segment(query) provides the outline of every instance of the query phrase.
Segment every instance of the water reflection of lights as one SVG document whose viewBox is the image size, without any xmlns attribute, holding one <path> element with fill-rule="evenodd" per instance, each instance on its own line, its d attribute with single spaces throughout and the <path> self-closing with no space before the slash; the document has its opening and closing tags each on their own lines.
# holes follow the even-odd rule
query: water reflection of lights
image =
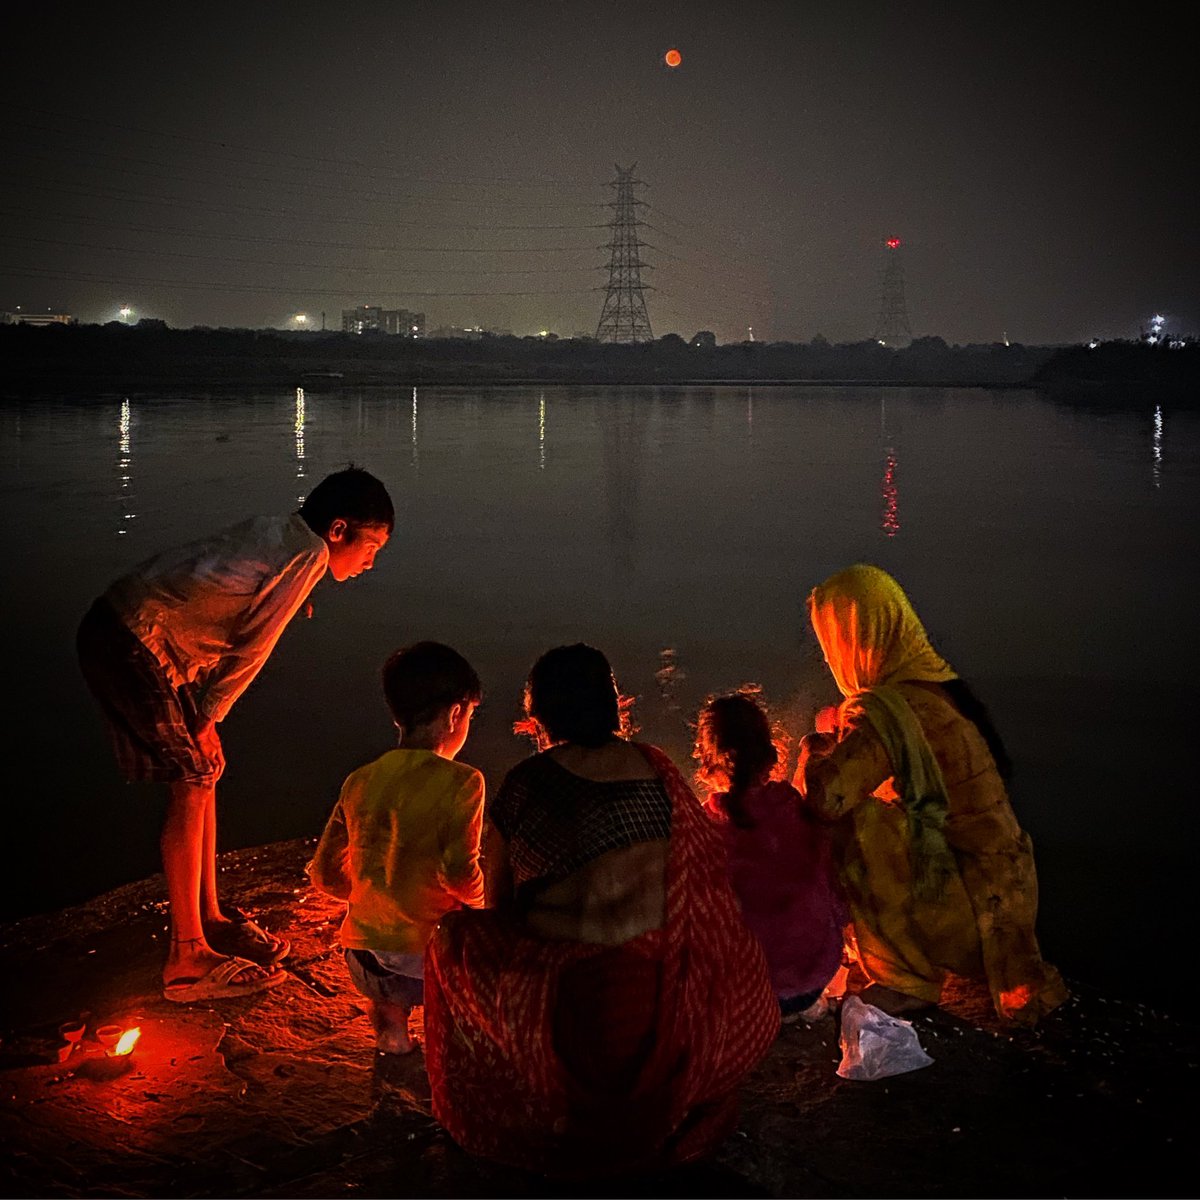
<svg viewBox="0 0 1200 1200">
<path fill-rule="evenodd" d="M 545 452 L 546 412 L 545 396 L 543 391 L 539 396 L 539 432 L 538 436 L 539 448 L 539 469 L 544 470 L 545 466 Z"/>
<path fill-rule="evenodd" d="M 295 450 L 297 461 L 296 479 L 303 480 L 305 476 L 305 425 L 306 415 L 305 394 L 302 387 L 296 387 L 294 428 L 295 436 Z"/>
<path fill-rule="evenodd" d="M 886 452 L 885 466 L 881 489 L 883 504 L 881 528 L 887 537 L 895 537 L 900 529 L 898 509 L 898 491 L 896 480 L 897 459 L 894 451 L 890 446 Z"/>
<path fill-rule="evenodd" d="M 1153 485 L 1157 488 L 1161 486 L 1161 478 L 1163 458 L 1163 442 L 1164 420 L 1161 406 L 1156 406 L 1153 419 L 1152 446 L 1152 471 Z"/>
<path fill-rule="evenodd" d="M 415 385 L 412 390 L 411 435 L 411 464 L 414 468 L 418 468 L 418 391 Z"/>
<path fill-rule="evenodd" d="M 132 511 L 123 511 L 132 507 L 129 491 L 131 482 L 132 457 L 131 442 L 132 411 L 129 399 L 125 398 L 121 403 L 118 420 L 118 464 L 120 485 L 120 494 L 119 498 L 122 514 L 117 531 L 118 535 L 125 535 L 128 531 L 127 522 L 136 519 L 136 513 Z"/>
</svg>

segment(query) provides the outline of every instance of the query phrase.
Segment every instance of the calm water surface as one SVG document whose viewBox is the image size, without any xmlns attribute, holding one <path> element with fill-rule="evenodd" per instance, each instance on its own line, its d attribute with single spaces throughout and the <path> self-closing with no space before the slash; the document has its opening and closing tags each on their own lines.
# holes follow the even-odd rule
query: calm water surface
<svg viewBox="0 0 1200 1200">
<path fill-rule="evenodd" d="M 604 648 L 636 706 L 643 733 L 688 766 L 689 722 L 706 693 L 754 680 L 796 734 L 835 693 L 803 618 L 806 592 L 832 571 L 860 559 L 880 563 L 903 582 L 940 649 L 987 700 L 1018 764 L 1013 803 L 1035 840 L 1041 878 L 1043 946 L 1072 975 L 1145 996 L 1172 990 L 1173 913 L 1185 904 L 1183 877 L 1194 856 L 1191 729 L 1200 646 L 1195 635 L 1200 420 L 1150 406 L 1113 415 L 1054 408 L 1033 393 L 938 389 L 577 387 L 290 392 L 171 398 L 51 399 L 0 404 L 0 483 L 8 530 L 3 611 L 14 714 L 6 727 L 7 810 L 25 839 L 10 843 L 6 916 L 76 899 L 157 870 L 159 794 L 117 779 L 99 718 L 74 665 L 73 631 L 94 595 L 145 556 L 256 512 L 290 511 L 316 480 L 352 460 L 384 478 L 397 503 L 398 531 L 372 574 L 340 586 L 327 579 L 313 592 L 314 619 L 297 619 L 223 728 L 230 764 L 220 795 L 223 848 L 317 834 L 346 772 L 392 744 L 377 671 L 392 648 L 423 637 L 451 642 L 474 662 L 488 692 L 464 754 L 495 784 L 528 747 L 511 734 L 526 669 L 544 648 L 581 638 Z"/>
</svg>

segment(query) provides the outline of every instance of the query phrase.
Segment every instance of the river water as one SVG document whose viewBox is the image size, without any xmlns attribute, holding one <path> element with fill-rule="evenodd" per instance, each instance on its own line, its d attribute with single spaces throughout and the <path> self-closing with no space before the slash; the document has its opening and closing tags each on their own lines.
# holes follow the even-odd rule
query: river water
<svg viewBox="0 0 1200 1200">
<path fill-rule="evenodd" d="M 463 757 L 483 769 L 492 788 L 529 746 L 511 733 L 527 668 L 544 648 L 583 639 L 604 649 L 635 706 L 641 733 L 689 766 L 690 720 L 706 694 L 753 681 L 795 734 L 835 693 L 803 616 L 808 589 L 852 561 L 874 561 L 900 578 L 938 647 L 988 703 L 1017 765 L 1012 798 L 1039 857 L 1043 949 L 1071 976 L 1168 1003 L 1182 995 L 1184 880 L 1193 860 L 1193 731 L 1200 643 L 1195 634 L 1200 418 L 1149 405 L 1099 413 L 1054 406 L 1030 391 L 797 386 L 661 388 L 427 388 L 11 400 L 0 404 L 0 487 L 8 529 L 2 609 L 8 656 L 6 917 L 76 900 L 156 870 L 160 795 L 117 779 L 99 717 L 74 665 L 73 634 L 81 614 L 110 580 L 165 545 L 185 541 L 256 512 L 289 511 L 321 476 L 353 460 L 384 479 L 397 503 L 398 531 L 373 572 L 340 586 L 327 579 L 313 592 L 314 619 L 295 621 L 222 729 L 230 765 L 220 793 L 222 849 L 318 833 L 346 773 L 392 744 L 377 671 L 391 649 L 422 637 L 448 641 L 473 661 L 487 692 Z"/>
</svg>

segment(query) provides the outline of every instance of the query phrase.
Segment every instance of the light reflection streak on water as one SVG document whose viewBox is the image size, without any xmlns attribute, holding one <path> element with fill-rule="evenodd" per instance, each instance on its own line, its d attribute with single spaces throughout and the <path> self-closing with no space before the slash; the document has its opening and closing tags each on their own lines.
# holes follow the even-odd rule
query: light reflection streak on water
<svg viewBox="0 0 1200 1200">
<path fill-rule="evenodd" d="M 545 456 L 546 408 L 544 391 L 539 396 L 539 432 L 538 436 L 539 448 L 539 470 L 545 470 Z"/>
<path fill-rule="evenodd" d="M 296 479 L 304 480 L 306 474 L 305 453 L 305 425 L 306 415 L 305 394 L 302 387 L 296 388 L 294 429 L 295 433 L 295 450 L 297 461 Z M 303 504 L 304 495 L 300 494 L 297 499 Z"/>
<path fill-rule="evenodd" d="M 1164 421 L 1161 406 L 1156 406 L 1153 419 L 1152 448 L 1152 476 L 1154 488 L 1159 488 L 1161 484 L 1161 478 L 1163 458 L 1163 444 Z"/>
<path fill-rule="evenodd" d="M 132 459 L 131 442 L 132 411 L 129 399 L 125 397 L 120 406 L 118 422 L 118 464 L 120 484 L 119 502 L 123 511 L 117 530 L 118 535 L 125 535 L 129 531 L 126 523 L 136 518 L 135 512 L 125 510 L 132 507 L 130 493 Z"/>
<path fill-rule="evenodd" d="M 411 437 L 411 464 L 414 468 L 418 468 L 418 391 L 415 385 L 412 390 Z"/>
<path fill-rule="evenodd" d="M 886 451 L 885 465 L 881 489 L 883 504 L 881 528 L 888 538 L 896 537 L 900 529 L 898 510 L 898 488 L 896 482 L 897 459 L 893 448 L 889 447 Z"/>
</svg>

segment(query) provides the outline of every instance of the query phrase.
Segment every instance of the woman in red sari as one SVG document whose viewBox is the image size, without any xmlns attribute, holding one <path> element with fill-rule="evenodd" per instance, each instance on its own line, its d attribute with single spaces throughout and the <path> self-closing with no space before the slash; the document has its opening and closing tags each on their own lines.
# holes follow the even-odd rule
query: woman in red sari
<svg viewBox="0 0 1200 1200">
<path fill-rule="evenodd" d="M 487 868 L 492 909 L 448 914 L 429 943 L 426 959 L 426 1054 L 435 1115 L 457 1142 L 472 1153 L 561 1179 L 655 1170 L 699 1158 L 734 1128 L 738 1084 L 767 1050 L 779 1029 L 779 1013 L 761 948 L 742 920 L 725 869 L 720 837 L 680 774 L 660 749 L 621 738 L 619 695 L 608 662 L 598 650 L 580 644 L 549 651 L 533 666 L 525 704 L 544 750 L 512 769 L 488 810 Z"/>
</svg>

